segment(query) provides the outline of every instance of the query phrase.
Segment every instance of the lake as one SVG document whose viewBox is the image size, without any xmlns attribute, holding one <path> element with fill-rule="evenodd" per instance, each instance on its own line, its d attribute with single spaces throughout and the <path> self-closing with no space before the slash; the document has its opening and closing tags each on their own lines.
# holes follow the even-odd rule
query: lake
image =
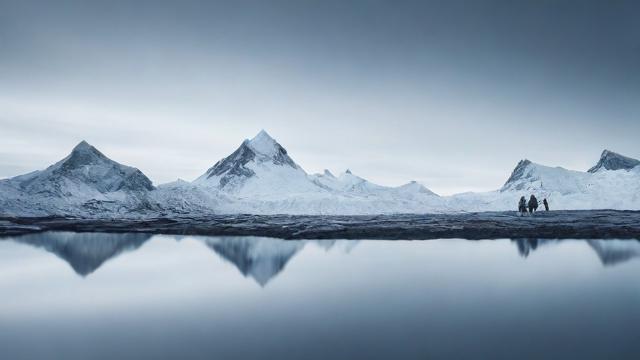
<svg viewBox="0 0 640 360">
<path fill-rule="evenodd" d="M 462 240 L 454 239 L 421 241 L 347 240 L 284 240 L 255 237 L 216 237 L 50 232 L 7 238 L 0 241 L 0 359 L 347 359 L 432 359 L 451 358 L 530 359 L 640 359 L 640 240 Z"/>
</svg>

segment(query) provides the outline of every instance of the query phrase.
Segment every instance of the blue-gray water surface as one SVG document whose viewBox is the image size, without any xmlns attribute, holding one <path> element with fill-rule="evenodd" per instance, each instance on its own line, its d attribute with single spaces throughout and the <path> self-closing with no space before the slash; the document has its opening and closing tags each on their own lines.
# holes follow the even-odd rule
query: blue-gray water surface
<svg viewBox="0 0 640 360">
<path fill-rule="evenodd" d="M 40 233 L 0 240 L 0 359 L 442 359 L 640 359 L 640 240 L 511 240 L 349 241 L 345 240 L 293 241 L 253 237 L 183 237 L 144 234 Z"/>
</svg>

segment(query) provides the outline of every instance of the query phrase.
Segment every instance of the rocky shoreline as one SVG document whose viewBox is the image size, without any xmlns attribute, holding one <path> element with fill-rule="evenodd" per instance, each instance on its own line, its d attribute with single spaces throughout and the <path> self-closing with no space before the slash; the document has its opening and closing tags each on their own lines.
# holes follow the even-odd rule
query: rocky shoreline
<svg viewBox="0 0 640 360">
<path fill-rule="evenodd" d="M 404 239 L 413 240 L 447 238 L 482 239 L 510 238 L 567 239 L 640 239 L 640 211 L 591 210 L 587 211 L 563 211 L 541 212 L 534 215 L 521 217 L 515 212 L 490 212 L 455 214 L 422 214 L 363 216 L 222 215 L 217 215 L 199 218 L 188 217 L 129 219 L 97 219 L 58 217 L 0 218 L 0 236 L 10 236 L 36 232 L 53 231 L 168 234 L 183 235 L 238 236 L 260 236 L 287 239 Z"/>
</svg>

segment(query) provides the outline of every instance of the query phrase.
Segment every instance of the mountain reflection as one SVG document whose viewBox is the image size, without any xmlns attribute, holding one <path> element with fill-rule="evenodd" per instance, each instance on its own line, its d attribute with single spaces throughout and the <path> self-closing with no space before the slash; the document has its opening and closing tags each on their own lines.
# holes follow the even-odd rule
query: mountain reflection
<svg viewBox="0 0 640 360">
<path fill-rule="evenodd" d="M 285 268 L 286 264 L 311 241 L 327 251 L 339 244 L 344 244 L 344 251 L 348 254 L 359 241 L 355 240 L 316 240 L 310 241 L 296 240 L 287 240 L 258 237 L 212 237 L 204 239 L 204 243 L 226 261 L 233 263 L 244 276 L 252 278 L 263 287 Z"/>
<path fill-rule="evenodd" d="M 640 256 L 640 240 L 619 240 L 612 239 L 608 240 L 577 240 L 583 241 L 592 248 L 604 266 L 612 266 L 632 259 Z M 577 241 L 575 240 L 557 240 L 535 239 L 515 239 L 519 254 L 524 257 L 528 257 L 530 253 L 543 246 L 547 246 L 561 243 L 567 241 Z"/>
<path fill-rule="evenodd" d="M 92 273 L 100 267 L 104 262 L 121 254 L 121 253 L 135 250 L 151 238 L 151 234 L 127 233 L 122 234 L 100 233 L 50 232 L 52 233 L 41 233 L 24 235 L 12 239 L 16 242 L 26 244 L 43 249 L 54 254 L 68 263 L 78 275 L 86 276 Z"/>
<path fill-rule="evenodd" d="M 284 269 L 288 261 L 307 244 L 303 241 L 290 241 L 277 239 L 256 237 L 243 237 L 239 238 L 229 237 L 221 237 L 217 238 L 208 238 L 204 239 L 205 244 L 217 253 L 222 258 L 234 264 L 245 277 L 250 276 L 262 286 L 264 286 L 275 276 Z"/>
<path fill-rule="evenodd" d="M 251 278 L 263 287 L 283 271 L 292 258 L 309 244 L 313 244 L 321 249 L 328 251 L 337 248 L 348 254 L 360 241 L 355 240 L 287 240 L 259 237 L 202 237 L 196 236 L 192 238 L 203 243 L 224 260 L 231 263 L 246 277 Z M 84 277 L 94 272 L 107 261 L 124 253 L 137 250 L 154 235 L 149 234 L 129 233 L 120 234 L 94 233 L 49 232 L 25 235 L 11 238 L 15 242 L 32 246 L 54 254 L 68 263 L 77 274 Z M 634 240 L 555 240 L 533 239 L 512 239 L 521 257 L 527 257 L 542 247 L 549 247 L 567 241 L 578 241 L 589 246 L 596 254 L 604 266 L 616 265 L 640 257 L 640 241 Z M 178 242 L 181 237 L 174 237 Z"/>
<path fill-rule="evenodd" d="M 347 254 L 358 244 L 358 240 L 287 240 L 259 237 L 193 237 L 201 241 L 223 259 L 232 263 L 246 277 L 250 277 L 263 287 L 272 279 L 283 270 L 292 257 L 305 247 L 308 243 L 313 243 L 326 251 L 339 247 Z M 63 232 L 48 232 L 24 235 L 10 239 L 16 242 L 46 250 L 67 262 L 77 274 L 84 277 L 94 272 L 107 261 L 123 253 L 136 250 L 152 237 L 152 234 L 129 233 L 85 233 Z M 185 236 L 173 236 L 176 241 L 182 240 Z"/>
</svg>

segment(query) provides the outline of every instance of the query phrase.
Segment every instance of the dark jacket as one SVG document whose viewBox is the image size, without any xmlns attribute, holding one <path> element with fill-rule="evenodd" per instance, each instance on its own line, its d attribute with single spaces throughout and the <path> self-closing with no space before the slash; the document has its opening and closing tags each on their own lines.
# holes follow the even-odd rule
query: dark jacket
<svg viewBox="0 0 640 360">
<path fill-rule="evenodd" d="M 538 207 L 538 203 L 537 198 L 533 195 L 531 195 L 528 205 L 531 208 L 536 208 Z"/>
</svg>

